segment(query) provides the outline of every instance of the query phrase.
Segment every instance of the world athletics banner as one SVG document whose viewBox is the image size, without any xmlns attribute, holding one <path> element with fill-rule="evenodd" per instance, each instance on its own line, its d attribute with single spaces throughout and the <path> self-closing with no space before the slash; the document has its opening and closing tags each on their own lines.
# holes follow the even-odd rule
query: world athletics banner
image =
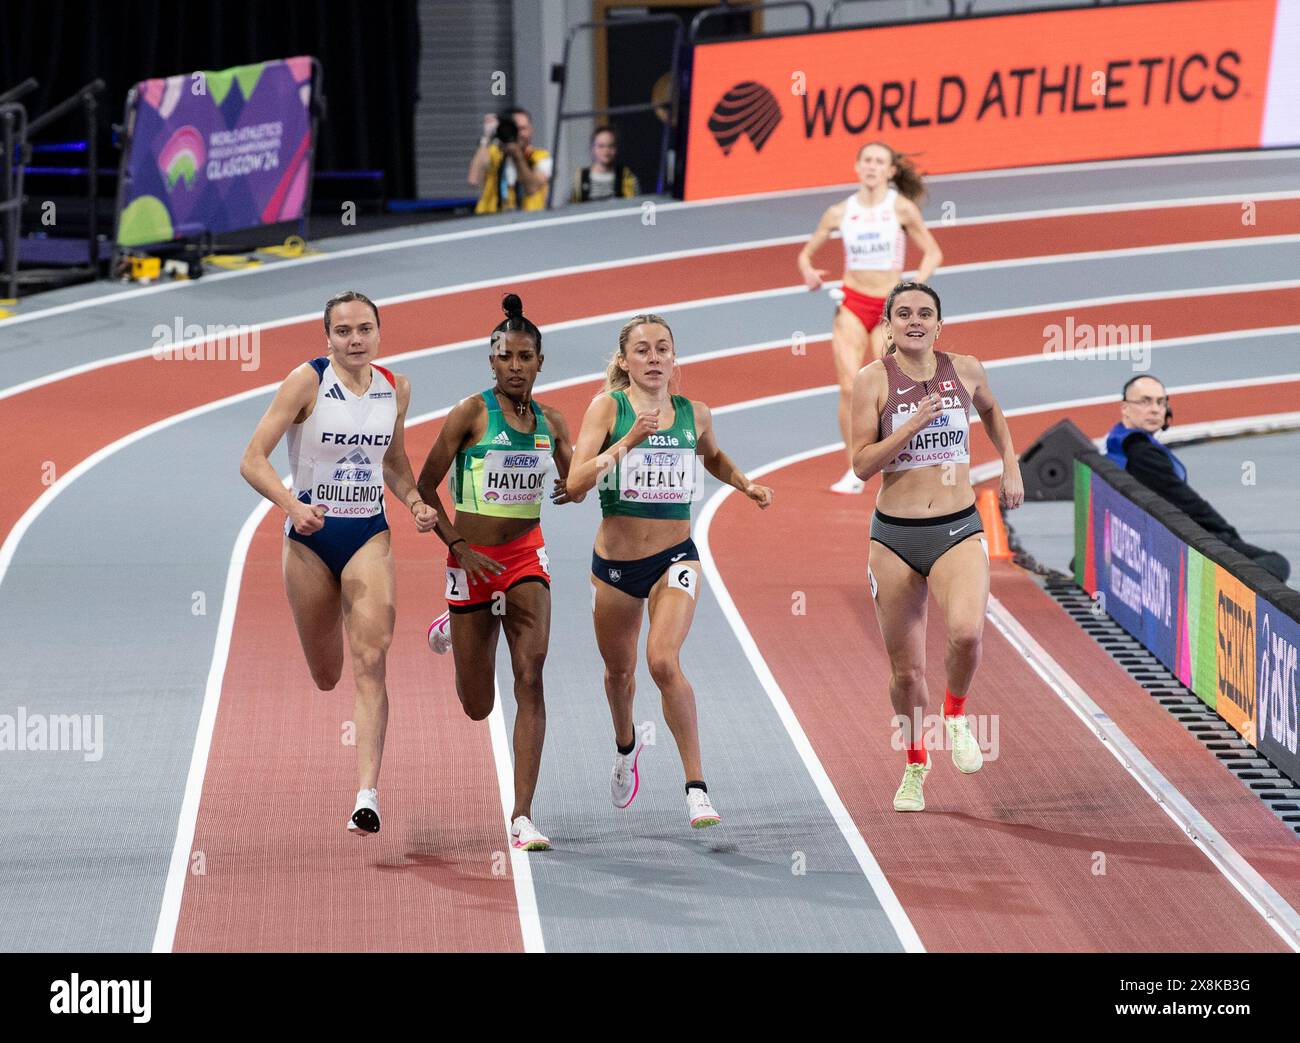
<svg viewBox="0 0 1300 1043">
<path fill-rule="evenodd" d="M 128 95 L 126 119 L 127 142 L 123 157 L 116 240 L 120 247 L 136 246 L 296 220 L 303 215 L 313 158 L 312 93 L 314 58 L 303 56 L 213 71 L 198 72 L 139 82 Z"/>
<path fill-rule="evenodd" d="M 1300 597 L 1278 583 L 1258 591 L 1208 554 L 1229 550 L 1101 457 L 1085 453 L 1075 461 L 1075 580 L 1105 612 L 1156 656 L 1178 679 L 1291 779 L 1300 783 Z M 1115 485 L 1094 467 L 1116 474 Z M 1138 489 L 1131 495 L 1145 499 L 1139 505 L 1123 489 Z"/>
</svg>

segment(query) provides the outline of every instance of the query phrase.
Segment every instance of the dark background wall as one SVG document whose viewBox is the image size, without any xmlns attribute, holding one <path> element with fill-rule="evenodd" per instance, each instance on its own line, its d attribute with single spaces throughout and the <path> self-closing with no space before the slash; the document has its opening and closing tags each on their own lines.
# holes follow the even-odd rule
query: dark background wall
<svg viewBox="0 0 1300 1043">
<path fill-rule="evenodd" d="M 100 157 L 104 166 L 117 163 L 109 138 L 109 123 L 121 123 L 126 93 L 139 80 L 297 55 L 313 55 L 323 63 L 328 112 L 320 128 L 316 165 L 318 170 L 385 170 L 389 197 L 414 195 L 414 127 L 420 35 L 415 0 L 171 0 L 0 0 L 0 93 L 31 75 L 42 85 L 24 100 L 33 119 L 97 76 L 108 86 L 101 98 Z M 80 138 L 81 125 L 72 117 L 55 129 Z"/>
</svg>

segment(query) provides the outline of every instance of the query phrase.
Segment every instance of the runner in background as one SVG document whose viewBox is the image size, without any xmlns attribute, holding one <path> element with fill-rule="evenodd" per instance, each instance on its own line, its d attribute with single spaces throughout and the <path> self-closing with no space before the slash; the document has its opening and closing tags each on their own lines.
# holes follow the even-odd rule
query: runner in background
<svg viewBox="0 0 1300 1043">
<path fill-rule="evenodd" d="M 812 236 L 798 256 L 798 268 L 809 289 L 820 289 L 828 272 L 812 267 L 813 255 L 837 228 L 842 238 L 845 259 L 841 301 L 836 308 L 832 331 L 832 348 L 840 391 L 837 416 L 849 459 L 849 471 L 830 488 L 836 493 L 859 494 L 865 487 L 852 468 L 851 405 L 853 383 L 870 345 L 873 359 L 880 359 L 885 346 L 880 320 L 885 296 L 901 278 L 908 236 L 922 252 L 916 281 L 926 282 L 943 261 L 942 252 L 922 218 L 919 205 L 926 193 L 923 178 L 906 156 L 882 142 L 870 142 L 859 149 L 854 167 L 861 186 L 857 192 L 826 210 Z"/>
</svg>

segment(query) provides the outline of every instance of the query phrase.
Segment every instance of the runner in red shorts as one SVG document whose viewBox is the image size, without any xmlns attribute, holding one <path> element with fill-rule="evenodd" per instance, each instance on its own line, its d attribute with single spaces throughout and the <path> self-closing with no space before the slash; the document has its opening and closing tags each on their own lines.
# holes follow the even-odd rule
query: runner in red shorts
<svg viewBox="0 0 1300 1043">
<path fill-rule="evenodd" d="M 495 702 L 496 643 L 503 628 L 511 655 L 517 708 L 513 739 L 515 795 L 510 840 L 517 849 L 546 850 L 551 844 L 530 820 L 546 725 L 542 676 L 549 641 L 550 619 L 549 565 L 539 522 L 552 459 L 558 472 L 551 498 L 554 503 L 577 502 L 564 490 L 573 446 L 562 414 L 531 399 L 532 388 L 543 363 L 540 330 L 524 316 L 519 297 L 509 293 L 502 302 L 507 318 L 492 331 L 489 359 L 496 386 L 460 402 L 450 413 L 423 466 L 417 488 L 429 504 L 440 504 L 437 488 L 449 471 L 455 519 L 440 510 L 437 531 L 448 547 L 445 590 L 450 612 L 430 626 L 431 645 L 438 633 L 448 634 L 455 662 L 457 692 L 466 714 L 476 721 L 489 717 Z"/>
<path fill-rule="evenodd" d="M 839 423 L 849 459 L 849 470 L 831 488 L 836 493 L 861 494 L 865 485 L 852 471 L 851 408 L 853 381 L 864 361 L 867 345 L 871 346 L 873 360 L 883 357 L 884 339 L 880 322 L 885 296 L 901 280 L 907 236 L 923 251 L 916 279 L 925 283 L 942 262 L 942 253 L 923 220 L 918 205 L 925 195 L 924 179 L 907 158 L 880 141 L 861 146 L 854 166 L 861 188 L 851 196 L 827 209 L 812 236 L 798 256 L 799 271 L 810 289 L 819 289 L 827 272 L 812 267 L 812 257 L 836 228 L 842 236 L 845 254 L 842 301 L 836 311 L 832 331 L 832 346 L 839 386 Z"/>
</svg>

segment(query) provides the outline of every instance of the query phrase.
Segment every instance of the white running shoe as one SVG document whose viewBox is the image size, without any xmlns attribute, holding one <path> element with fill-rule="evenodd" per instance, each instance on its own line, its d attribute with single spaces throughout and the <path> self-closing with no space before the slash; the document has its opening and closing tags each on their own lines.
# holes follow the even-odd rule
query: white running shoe
<svg viewBox="0 0 1300 1043">
<path fill-rule="evenodd" d="M 551 846 L 549 839 L 541 833 L 527 816 L 519 816 L 514 819 L 511 828 L 511 839 L 514 848 L 529 851 L 536 851 L 549 850 Z"/>
<path fill-rule="evenodd" d="M 445 612 L 432 622 L 428 629 L 427 639 L 431 650 L 437 654 L 442 655 L 449 651 L 451 647 L 450 624 L 450 612 Z"/>
<path fill-rule="evenodd" d="M 633 751 L 625 756 L 617 751 L 611 776 L 611 796 L 613 804 L 616 808 L 625 809 L 631 804 L 639 789 L 638 759 L 644 745 L 641 737 L 637 735 Z"/>
<path fill-rule="evenodd" d="M 979 771 L 983 763 L 983 754 L 975 738 L 970 732 L 966 715 L 946 717 L 944 719 L 954 765 L 962 772 L 967 774 Z"/>
<path fill-rule="evenodd" d="M 697 788 L 691 788 L 686 792 L 690 823 L 693 829 L 702 829 L 717 825 L 721 822 L 721 817 L 714 808 L 706 792 Z"/>
<path fill-rule="evenodd" d="M 900 812 L 918 812 L 924 810 L 925 804 L 922 787 L 931 767 L 931 759 L 928 755 L 925 764 L 910 763 L 906 765 L 903 780 L 893 799 L 894 810 Z"/>
<path fill-rule="evenodd" d="M 355 836 L 363 837 L 380 832 L 380 818 L 377 794 L 377 788 L 358 790 L 355 810 L 347 824 L 348 831 Z"/>
<path fill-rule="evenodd" d="M 830 487 L 833 493 L 852 495 L 860 494 L 864 491 L 865 483 L 857 477 L 853 470 L 849 469 L 842 478 Z"/>
</svg>

